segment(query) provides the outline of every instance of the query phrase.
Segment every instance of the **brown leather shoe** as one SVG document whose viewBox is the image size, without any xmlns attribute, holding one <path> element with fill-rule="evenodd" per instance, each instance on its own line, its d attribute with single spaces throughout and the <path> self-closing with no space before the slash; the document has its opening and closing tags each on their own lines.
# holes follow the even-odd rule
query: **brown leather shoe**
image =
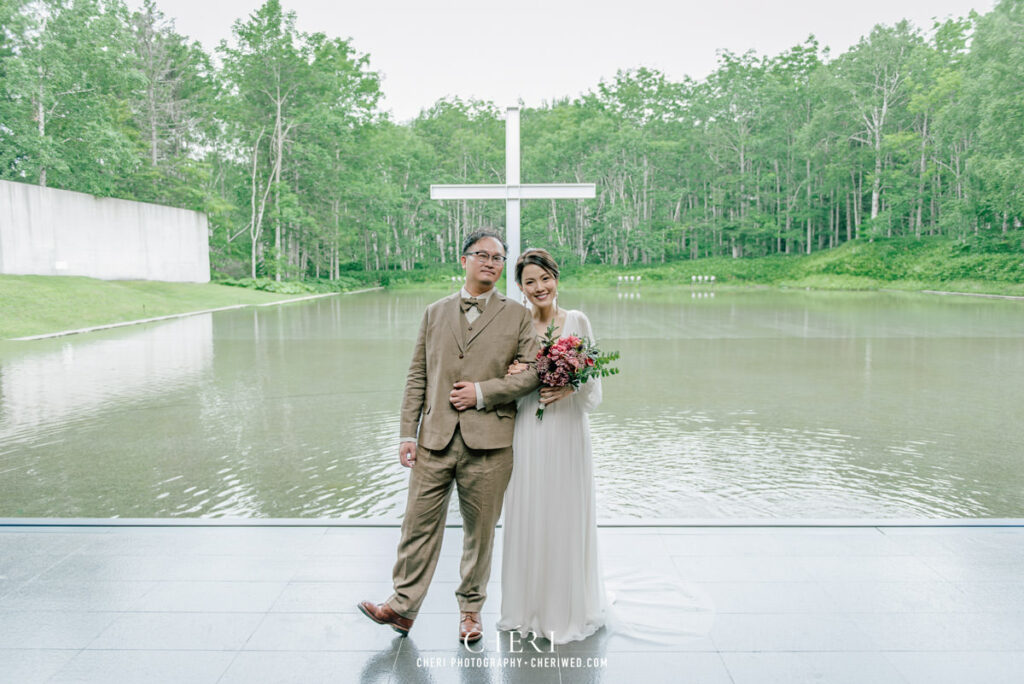
<svg viewBox="0 0 1024 684">
<path fill-rule="evenodd" d="M 406 637 L 413 624 L 413 619 L 403 617 L 397 613 L 386 603 L 375 604 L 369 601 L 363 601 L 359 602 L 358 607 L 362 613 L 378 624 L 385 624 L 390 626 L 397 632 Z"/>
<path fill-rule="evenodd" d="M 480 621 L 480 614 L 477 612 L 472 612 L 460 611 L 460 641 L 464 643 L 474 643 L 482 638 L 482 625 Z"/>
</svg>

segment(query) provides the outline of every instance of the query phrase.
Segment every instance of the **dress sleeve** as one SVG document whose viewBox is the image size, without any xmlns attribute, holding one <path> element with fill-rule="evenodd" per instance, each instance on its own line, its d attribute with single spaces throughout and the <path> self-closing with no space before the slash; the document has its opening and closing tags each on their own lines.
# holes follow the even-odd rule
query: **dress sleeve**
<svg viewBox="0 0 1024 684">
<path fill-rule="evenodd" d="M 582 384 L 570 399 L 582 408 L 582 410 L 589 413 L 599 406 L 602 400 L 601 378 L 594 377 Z M 581 334 L 592 342 L 596 341 L 589 320 L 583 312 L 577 311 L 576 314 L 579 318 L 579 330 Z"/>
</svg>

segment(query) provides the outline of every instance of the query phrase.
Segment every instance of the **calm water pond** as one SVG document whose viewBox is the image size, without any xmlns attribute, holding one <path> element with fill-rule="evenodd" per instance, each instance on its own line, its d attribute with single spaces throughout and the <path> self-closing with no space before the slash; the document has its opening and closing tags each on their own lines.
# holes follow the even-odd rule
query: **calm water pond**
<svg viewBox="0 0 1024 684">
<path fill-rule="evenodd" d="M 646 288 L 562 293 L 562 305 L 586 310 L 604 348 L 621 350 L 621 374 L 605 381 L 604 403 L 592 416 L 600 519 L 928 517 L 1024 517 L 1024 302 L 898 293 L 837 293 L 761 290 L 702 292 Z M 0 343 L 0 517 L 314 517 L 395 519 L 402 513 L 407 472 L 397 462 L 398 413 L 406 368 L 422 310 L 444 290 L 417 292 L 375 292 L 286 305 L 232 311 L 50 340 Z"/>
</svg>

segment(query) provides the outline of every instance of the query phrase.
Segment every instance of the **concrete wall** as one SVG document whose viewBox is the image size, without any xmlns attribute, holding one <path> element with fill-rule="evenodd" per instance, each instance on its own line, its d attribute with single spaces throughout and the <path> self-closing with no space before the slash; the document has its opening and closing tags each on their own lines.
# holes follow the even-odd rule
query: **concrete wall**
<svg viewBox="0 0 1024 684">
<path fill-rule="evenodd" d="M 209 255 L 207 218 L 203 213 L 139 202 L 106 198 L 96 198 L 91 195 L 0 180 L 0 274 L 73 275 L 112 280 L 150 280 L 188 282 L 209 282 Z"/>
</svg>

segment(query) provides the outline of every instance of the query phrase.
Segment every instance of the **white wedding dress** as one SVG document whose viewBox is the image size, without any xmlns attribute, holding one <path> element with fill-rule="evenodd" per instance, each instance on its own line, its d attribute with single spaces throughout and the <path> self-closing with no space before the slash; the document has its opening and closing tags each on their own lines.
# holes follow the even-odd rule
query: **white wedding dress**
<svg viewBox="0 0 1024 684">
<path fill-rule="evenodd" d="M 596 508 L 588 413 L 601 402 L 601 380 L 596 378 L 582 384 L 574 394 L 546 406 L 542 421 L 534 415 L 540 406 L 538 390 L 519 399 L 513 442 L 513 469 L 504 499 L 503 549 L 500 629 L 534 633 L 559 643 L 584 639 L 602 627 L 607 620 L 608 602 L 597 549 Z M 594 340 L 589 321 L 581 311 L 568 310 L 559 338 L 572 334 Z"/>
<path fill-rule="evenodd" d="M 709 595 L 672 577 L 659 574 L 641 566 L 620 566 L 604 574 L 598 548 L 594 478 L 588 414 L 602 402 L 601 379 L 593 378 L 568 397 L 546 406 L 542 421 L 534 416 L 539 406 L 539 390 L 519 399 L 513 442 L 513 472 L 504 496 L 501 586 L 501 615 L 497 629 L 534 633 L 558 644 L 584 639 L 607 625 L 609 632 L 644 641 L 671 644 L 710 632 L 715 611 Z M 588 318 L 579 310 L 569 310 L 559 336 L 575 335 L 595 340 Z"/>
</svg>

